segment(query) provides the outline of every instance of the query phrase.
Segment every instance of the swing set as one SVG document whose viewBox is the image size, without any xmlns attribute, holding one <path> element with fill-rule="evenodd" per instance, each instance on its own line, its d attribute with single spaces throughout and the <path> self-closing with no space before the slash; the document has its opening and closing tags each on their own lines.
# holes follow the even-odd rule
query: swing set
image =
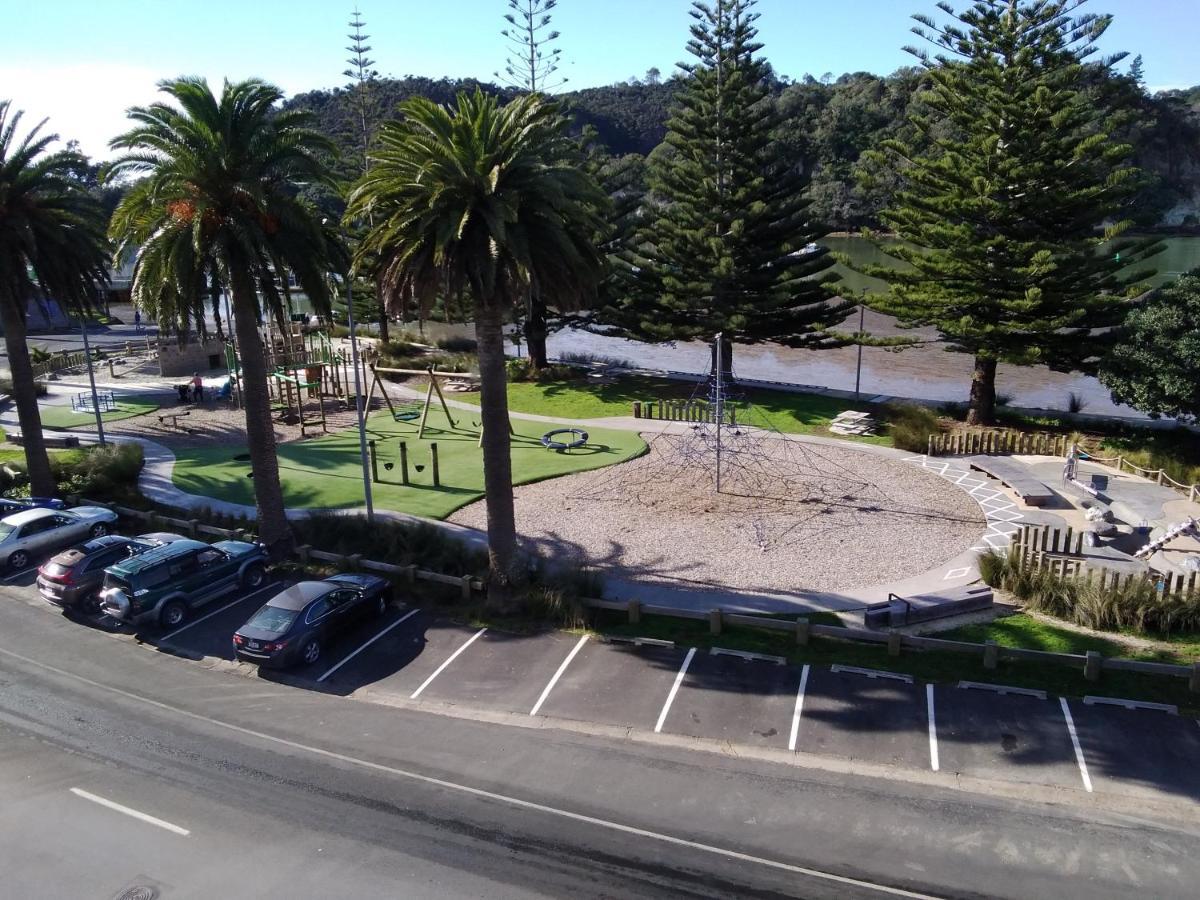
<svg viewBox="0 0 1200 900">
<path fill-rule="evenodd" d="M 365 405 L 369 409 L 377 388 L 395 421 L 411 422 L 419 419 L 417 439 L 423 439 L 426 433 L 428 416 L 435 392 L 451 429 L 458 428 L 443 393 L 439 380 L 454 382 L 472 381 L 476 377 L 466 373 L 439 372 L 431 367 L 423 370 L 379 367 L 371 365 L 372 378 Z M 381 374 L 395 374 L 411 376 L 423 376 L 429 378 L 429 384 L 423 401 L 415 398 L 393 400 L 388 394 Z M 509 422 L 510 434 L 514 430 Z M 482 444 L 482 429 L 479 437 Z"/>
</svg>

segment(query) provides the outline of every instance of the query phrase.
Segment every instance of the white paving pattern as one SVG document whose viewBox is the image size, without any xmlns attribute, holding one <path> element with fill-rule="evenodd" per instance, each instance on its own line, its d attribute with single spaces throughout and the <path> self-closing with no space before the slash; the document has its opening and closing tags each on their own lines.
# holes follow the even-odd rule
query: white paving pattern
<svg viewBox="0 0 1200 900">
<path fill-rule="evenodd" d="M 1011 541 L 1011 536 L 1019 530 L 1018 522 L 1025 517 L 1019 510 L 1017 503 L 1002 491 L 990 485 L 987 478 L 965 466 L 963 460 L 921 456 L 906 457 L 905 462 L 919 466 L 962 488 L 978 502 L 985 515 L 987 528 L 980 545 L 970 548 L 977 552 L 1007 549 Z"/>
</svg>

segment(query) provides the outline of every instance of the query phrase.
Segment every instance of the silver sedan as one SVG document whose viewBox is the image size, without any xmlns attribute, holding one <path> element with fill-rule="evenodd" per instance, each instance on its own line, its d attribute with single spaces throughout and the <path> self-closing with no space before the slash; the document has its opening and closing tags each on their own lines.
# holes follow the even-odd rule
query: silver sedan
<svg viewBox="0 0 1200 900">
<path fill-rule="evenodd" d="M 18 570 L 25 569 L 35 557 L 59 550 L 78 542 L 112 533 L 118 516 L 110 510 L 100 507 L 79 507 L 71 510 L 32 509 L 13 514 L 0 520 L 0 566 Z"/>
</svg>

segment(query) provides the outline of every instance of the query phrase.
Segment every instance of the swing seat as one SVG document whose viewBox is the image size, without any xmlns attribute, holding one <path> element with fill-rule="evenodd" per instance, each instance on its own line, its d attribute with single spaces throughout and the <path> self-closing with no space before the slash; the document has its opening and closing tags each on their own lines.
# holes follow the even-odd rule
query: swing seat
<svg viewBox="0 0 1200 900">
<path fill-rule="evenodd" d="M 421 416 L 419 411 L 402 411 L 394 414 L 394 421 L 412 421 L 417 419 Z"/>
</svg>

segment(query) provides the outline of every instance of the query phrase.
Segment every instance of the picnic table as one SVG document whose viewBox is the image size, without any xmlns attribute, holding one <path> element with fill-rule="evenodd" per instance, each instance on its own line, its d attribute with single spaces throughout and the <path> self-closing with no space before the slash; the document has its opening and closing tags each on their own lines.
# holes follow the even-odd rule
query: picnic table
<svg viewBox="0 0 1200 900">
<path fill-rule="evenodd" d="M 169 419 L 171 424 L 176 430 L 183 430 L 182 426 L 179 425 L 178 420 L 181 417 L 186 417 L 192 413 L 188 410 L 183 411 L 167 412 L 158 415 L 159 424 L 165 424 Z"/>
</svg>

